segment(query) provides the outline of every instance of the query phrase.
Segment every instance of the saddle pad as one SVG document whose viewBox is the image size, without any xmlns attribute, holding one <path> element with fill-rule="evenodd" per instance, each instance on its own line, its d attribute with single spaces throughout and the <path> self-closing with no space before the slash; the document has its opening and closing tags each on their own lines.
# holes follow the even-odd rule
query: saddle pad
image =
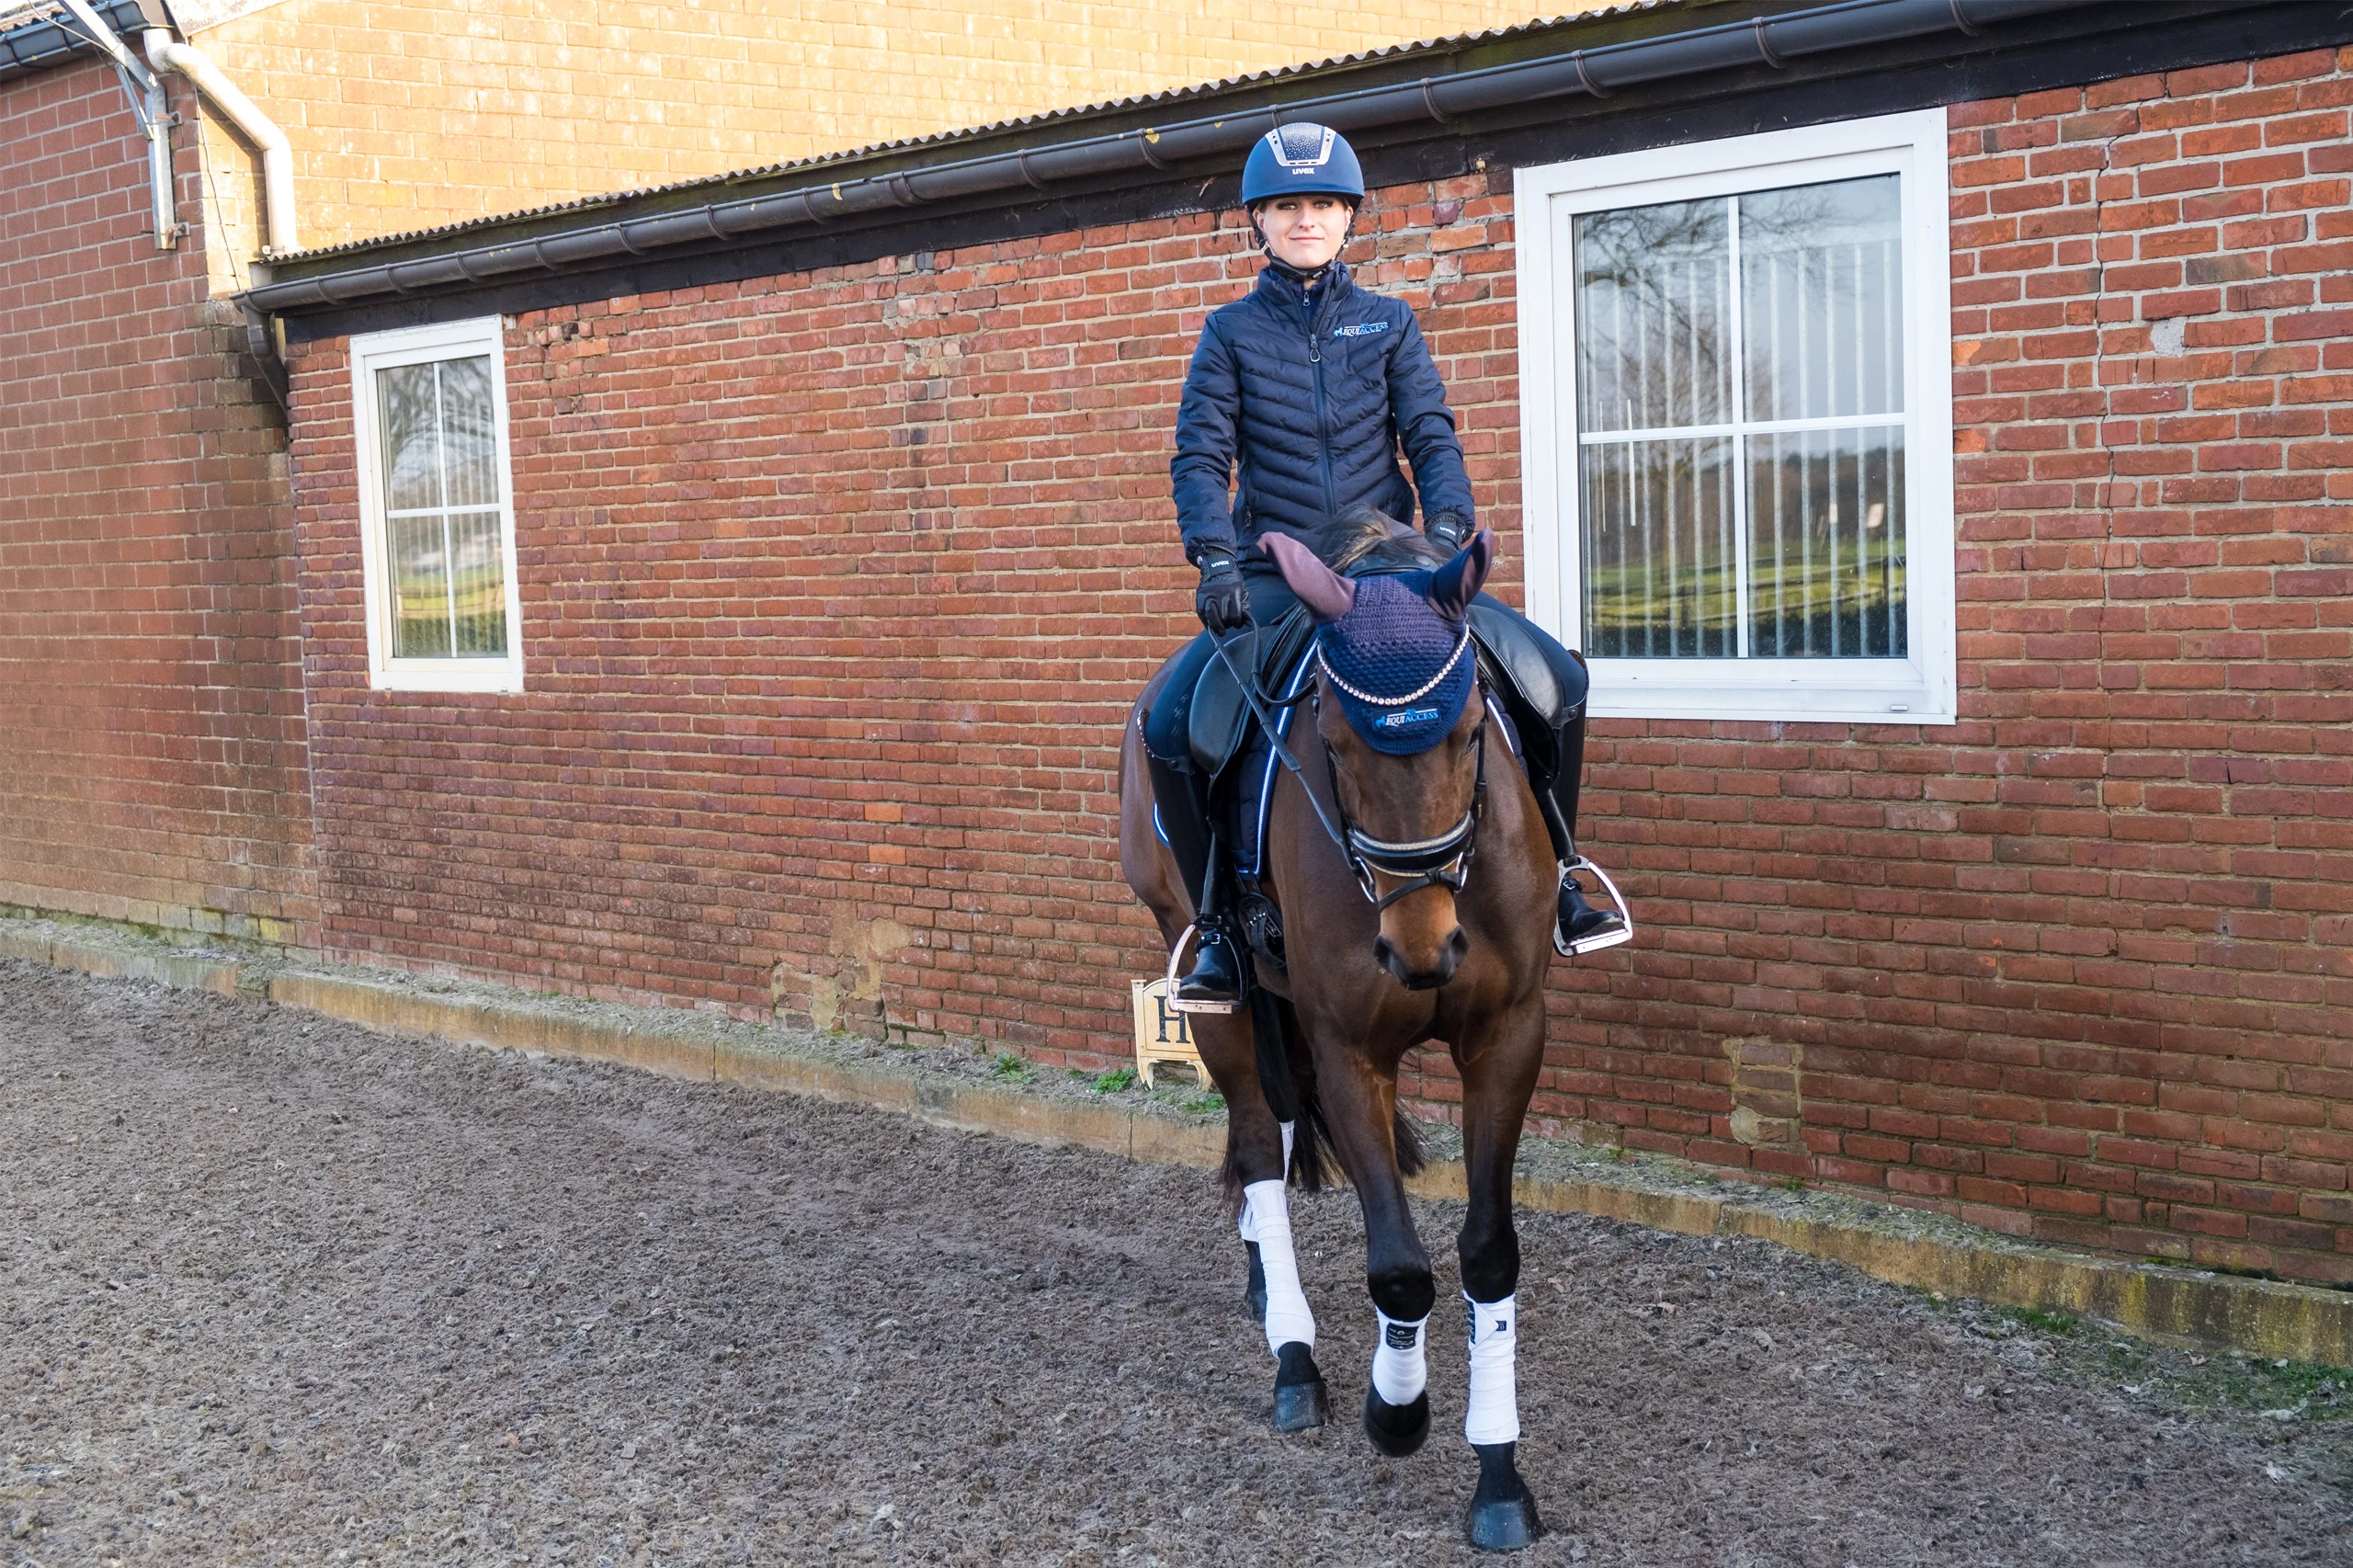
<svg viewBox="0 0 2353 1568">
<path fill-rule="evenodd" d="M 1188 741 L 1193 761 L 1206 778 L 1215 780 L 1240 749 L 1255 721 L 1250 706 L 1224 660 L 1213 653 L 1204 667 L 1196 687 L 1188 716 Z M 1235 665 L 1253 674 L 1262 693 L 1279 689 L 1307 648 L 1313 630 L 1313 620 L 1303 606 L 1293 608 L 1271 627 L 1255 627 L 1235 634 L 1227 646 Z"/>
</svg>

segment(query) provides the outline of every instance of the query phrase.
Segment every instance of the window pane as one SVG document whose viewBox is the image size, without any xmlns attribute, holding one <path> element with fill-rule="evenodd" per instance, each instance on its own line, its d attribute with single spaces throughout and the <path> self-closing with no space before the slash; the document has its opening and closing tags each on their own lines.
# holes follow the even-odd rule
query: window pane
<svg viewBox="0 0 2353 1568">
<path fill-rule="evenodd" d="M 1882 426 L 1758 435 L 1748 437 L 1752 575 L 1750 629 L 1753 657 L 1904 657 L 1907 653 L 1903 435 L 1901 429 Z"/>
<path fill-rule="evenodd" d="M 428 364 L 382 369 L 377 372 L 377 413 L 381 423 L 382 461 L 388 510 L 443 506 L 440 481 L 441 458 L 437 411 L 436 367 Z"/>
<path fill-rule="evenodd" d="M 1628 657 L 1729 657 L 1736 653 L 1735 545 L 1730 440 L 1714 437 L 1600 443 L 1582 448 L 1586 611 L 1586 649 L 1594 655 Z"/>
<path fill-rule="evenodd" d="M 445 657 L 450 653 L 449 600 L 443 517 L 437 514 L 391 518 L 388 530 L 393 590 L 393 657 Z"/>
<path fill-rule="evenodd" d="M 494 506 L 498 501 L 494 442 L 495 434 L 489 358 L 484 356 L 440 363 L 440 420 L 447 466 L 448 506 Z"/>
<path fill-rule="evenodd" d="M 450 520 L 455 655 L 504 657 L 507 651 L 506 627 L 500 515 L 494 510 L 454 514 Z"/>
<path fill-rule="evenodd" d="M 1903 411 L 1899 176 L 1892 175 L 1740 196 L 1739 199 L 1747 417 L 1757 420 L 1843 417 Z"/>
<path fill-rule="evenodd" d="M 509 655 L 496 426 L 490 358 L 480 356 L 378 370 L 376 381 L 384 465 L 388 556 L 392 574 L 392 656 L 403 658 L 503 658 Z"/>
<path fill-rule="evenodd" d="M 1715 199 L 1621 210 L 1576 217 L 1574 227 L 1580 429 L 1586 432 L 1676 427 L 1723 422 L 1730 407 L 1729 357 L 1722 350 L 1730 286 L 1729 202 Z"/>
</svg>

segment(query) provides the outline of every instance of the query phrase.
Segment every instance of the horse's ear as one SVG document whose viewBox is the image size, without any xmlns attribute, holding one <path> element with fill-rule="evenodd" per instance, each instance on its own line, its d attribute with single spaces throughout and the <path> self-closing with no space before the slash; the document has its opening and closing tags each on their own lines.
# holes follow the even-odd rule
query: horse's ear
<svg viewBox="0 0 2353 1568">
<path fill-rule="evenodd" d="M 1427 598 L 1444 619 L 1460 621 L 1465 618 L 1469 607 L 1482 588 L 1492 567 L 1496 549 L 1493 532 L 1481 528 L 1453 559 L 1435 572 Z"/>
<path fill-rule="evenodd" d="M 1354 607 L 1356 584 L 1336 573 L 1302 543 L 1283 534 L 1268 533 L 1258 540 L 1259 549 L 1273 558 L 1289 586 L 1319 625 L 1339 620 Z"/>
</svg>

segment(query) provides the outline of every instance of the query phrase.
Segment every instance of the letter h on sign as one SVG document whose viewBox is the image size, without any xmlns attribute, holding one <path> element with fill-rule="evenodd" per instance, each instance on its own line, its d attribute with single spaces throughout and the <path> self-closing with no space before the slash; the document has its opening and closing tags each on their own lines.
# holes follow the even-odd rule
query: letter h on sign
<svg viewBox="0 0 2353 1568">
<path fill-rule="evenodd" d="M 1174 1009 L 1169 1001 L 1169 983 L 1165 977 L 1154 981 L 1131 981 L 1132 1020 L 1138 1076 L 1147 1087 L 1153 1085 L 1154 1065 L 1157 1062 L 1182 1062 L 1191 1065 L 1198 1080 L 1206 1085 L 1210 1080 L 1189 1034 L 1187 1016 Z"/>
</svg>

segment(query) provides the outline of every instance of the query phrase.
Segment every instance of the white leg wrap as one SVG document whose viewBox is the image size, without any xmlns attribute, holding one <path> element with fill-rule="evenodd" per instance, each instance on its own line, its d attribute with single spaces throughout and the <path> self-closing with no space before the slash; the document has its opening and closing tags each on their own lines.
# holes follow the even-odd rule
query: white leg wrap
<svg viewBox="0 0 2353 1568">
<path fill-rule="evenodd" d="M 1515 1295 L 1487 1304 L 1470 1301 L 1466 1292 L 1471 1322 L 1469 1347 L 1469 1394 L 1465 1423 L 1466 1438 L 1474 1445 L 1517 1442 L 1520 1433 L 1516 1390 L 1517 1312 Z"/>
<path fill-rule="evenodd" d="M 1278 1352 L 1283 1344 L 1299 1341 L 1312 1347 L 1315 1340 L 1315 1324 L 1301 1287 L 1283 1180 L 1274 1179 L 1248 1184 L 1245 1189 L 1244 1235 L 1256 1242 L 1267 1286 L 1267 1304 L 1265 1327 L 1270 1350 Z"/>
<path fill-rule="evenodd" d="M 1376 1308 L 1379 1335 L 1371 1364 L 1371 1384 L 1383 1401 L 1392 1405 L 1407 1405 L 1425 1392 L 1427 1385 L 1426 1328 L 1428 1319 L 1407 1321 L 1390 1318 Z"/>
<path fill-rule="evenodd" d="M 1237 1227 L 1241 1239 L 1246 1243 L 1256 1244 L 1259 1241 L 1252 1208 L 1246 1200 L 1238 1217 Z M 1283 1176 L 1276 1181 L 1279 1187 L 1286 1181 L 1293 1142 L 1294 1122 L 1283 1122 L 1279 1125 L 1283 1145 Z M 1249 1189 L 1245 1186 L 1245 1199 Z"/>
</svg>

